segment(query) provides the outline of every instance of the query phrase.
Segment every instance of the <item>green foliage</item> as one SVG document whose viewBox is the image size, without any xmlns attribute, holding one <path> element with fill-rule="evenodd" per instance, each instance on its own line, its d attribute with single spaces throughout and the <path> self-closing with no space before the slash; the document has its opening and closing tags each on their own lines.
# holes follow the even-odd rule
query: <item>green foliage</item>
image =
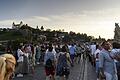
<svg viewBox="0 0 120 80">
<path fill-rule="evenodd" d="M 27 43 L 27 40 L 23 39 L 16 39 L 18 40 L 11 41 L 11 45 L 13 50 L 15 50 L 19 47 L 20 43 L 24 43 L 23 44 Z"/>
<path fill-rule="evenodd" d="M 0 51 L 5 51 L 5 46 L 1 45 L 0 46 Z M 1 53 L 0 52 L 0 54 L 1 54 Z"/>
<path fill-rule="evenodd" d="M 63 31 L 65 30 L 60 29 L 62 30 L 53 30 L 53 31 L 50 29 L 46 29 L 46 31 L 42 30 L 45 28 L 42 26 L 41 25 L 41 30 L 37 29 L 35 29 L 27 25 L 23 25 L 19 30 L 11 30 L 3 29 L 3 31 L 0 31 L 0 41 L 9 40 L 13 41 L 12 42 L 13 47 L 14 45 L 14 49 L 16 49 L 16 45 L 17 46 L 21 43 L 32 42 L 30 41 L 38 43 L 36 42 L 43 42 L 39 40 L 38 39 L 40 35 L 46 36 L 46 41 L 50 41 L 53 42 L 57 40 L 58 41 L 63 42 L 78 41 L 82 41 L 86 42 L 87 40 L 87 42 L 92 40 L 92 37 L 91 36 L 87 36 L 87 34 L 83 34 L 77 33 L 70 31 L 70 33 L 66 32 Z"/>
<path fill-rule="evenodd" d="M 14 40 L 22 37 L 22 34 L 20 32 L 16 31 L 0 31 L 0 41 L 5 40 Z"/>
</svg>

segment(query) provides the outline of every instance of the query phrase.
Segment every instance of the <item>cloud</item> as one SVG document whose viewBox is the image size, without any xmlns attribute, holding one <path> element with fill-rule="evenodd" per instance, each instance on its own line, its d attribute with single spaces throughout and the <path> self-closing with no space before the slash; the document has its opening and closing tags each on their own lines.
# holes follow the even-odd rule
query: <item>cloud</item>
<svg viewBox="0 0 120 80">
<path fill-rule="evenodd" d="M 15 22 L 19 22 L 19 20 L 15 19 L 17 20 L 13 19 L 11 20 L 6 20 L 0 21 L 0 28 L 11 28 L 12 27 L 12 23 Z"/>
<path fill-rule="evenodd" d="M 114 28 L 115 28 L 114 24 L 115 22 L 119 22 L 120 20 L 120 10 L 119 12 L 117 8 L 113 9 L 101 10 L 89 11 L 85 11 L 85 10 L 81 12 L 76 14 L 76 13 L 73 12 L 67 13 L 60 15 L 50 15 L 46 17 L 42 16 L 34 16 L 27 18 L 22 19 L 22 20 L 25 24 L 27 24 L 35 28 L 36 28 L 37 24 L 39 26 L 45 26 L 45 28 L 48 28 L 53 30 L 53 29 L 57 30 L 60 29 L 64 29 L 66 31 L 73 31 L 83 33 L 87 33 L 89 35 L 96 36 L 94 37 L 99 37 L 100 34 L 101 37 L 108 38 L 113 38 L 114 34 Z M 7 26 L 11 26 L 12 24 L 12 22 L 19 23 L 21 20 L 14 19 L 12 20 L 8 20 L 0 21 L 0 26 L 7 27 Z M 3 26 L 4 25 L 6 26 Z"/>
<path fill-rule="evenodd" d="M 34 16 L 32 17 L 38 20 L 45 21 L 50 21 L 50 19 L 46 17 L 37 16 Z"/>
</svg>

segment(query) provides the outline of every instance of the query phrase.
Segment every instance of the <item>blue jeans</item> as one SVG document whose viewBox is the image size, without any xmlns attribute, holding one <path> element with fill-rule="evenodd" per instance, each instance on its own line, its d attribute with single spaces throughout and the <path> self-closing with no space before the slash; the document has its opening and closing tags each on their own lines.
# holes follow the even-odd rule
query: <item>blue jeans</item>
<svg viewBox="0 0 120 80">
<path fill-rule="evenodd" d="M 70 54 L 71 62 L 72 60 L 72 66 L 74 63 L 74 59 L 75 55 L 74 54 Z"/>
<path fill-rule="evenodd" d="M 106 80 L 118 80 L 117 74 L 111 74 L 107 72 L 104 72 L 105 76 L 106 76 Z"/>
<path fill-rule="evenodd" d="M 96 68 L 97 78 L 99 75 L 99 61 L 96 61 Z"/>
</svg>

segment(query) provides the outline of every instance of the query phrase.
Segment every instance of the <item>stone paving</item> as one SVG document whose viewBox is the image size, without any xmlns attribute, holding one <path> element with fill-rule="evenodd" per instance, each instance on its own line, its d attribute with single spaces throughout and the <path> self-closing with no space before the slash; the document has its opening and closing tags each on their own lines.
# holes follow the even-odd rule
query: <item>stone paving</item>
<svg viewBox="0 0 120 80">
<path fill-rule="evenodd" d="M 89 63 L 87 59 L 86 62 L 84 74 L 84 79 L 80 79 L 83 80 L 97 80 L 97 76 L 95 71 L 95 67 L 92 66 L 90 62 Z"/>
<path fill-rule="evenodd" d="M 45 76 L 44 67 L 41 63 L 41 65 L 37 65 L 35 69 L 35 74 L 34 75 L 30 74 L 27 75 L 22 78 L 15 77 L 13 80 L 45 80 Z"/>
<path fill-rule="evenodd" d="M 94 67 L 93 68 L 91 64 L 90 63 L 90 61 L 89 63 L 87 59 L 86 61 L 81 61 L 81 63 L 77 64 L 76 63 L 74 67 L 71 67 L 71 72 L 68 80 L 97 80 L 96 77 L 96 75 Z M 42 65 L 37 65 L 35 70 L 35 74 L 34 75 L 30 75 L 30 74 L 23 77 L 24 78 L 18 78 L 16 77 L 12 80 L 45 80 L 45 74 L 43 65 L 41 64 Z"/>
</svg>

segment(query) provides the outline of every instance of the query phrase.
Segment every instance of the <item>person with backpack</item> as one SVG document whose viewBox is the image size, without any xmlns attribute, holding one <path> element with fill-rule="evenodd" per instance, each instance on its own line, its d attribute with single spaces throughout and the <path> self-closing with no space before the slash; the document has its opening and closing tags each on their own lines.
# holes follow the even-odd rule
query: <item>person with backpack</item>
<svg viewBox="0 0 120 80">
<path fill-rule="evenodd" d="M 81 56 L 82 52 L 82 49 L 80 44 L 79 43 L 76 47 L 76 63 L 80 63 Z"/>
<path fill-rule="evenodd" d="M 63 46 L 60 53 L 59 53 L 57 62 L 56 75 L 57 77 L 58 75 L 61 79 L 59 80 L 65 80 L 64 77 L 65 75 L 66 80 L 68 80 L 68 79 L 70 72 L 70 65 L 72 62 L 70 56 L 68 52 L 67 54 L 67 50 L 66 46 Z M 70 63 L 70 64 L 69 64 L 69 63 Z"/>
<path fill-rule="evenodd" d="M 50 46 L 49 45 L 48 50 L 45 54 L 44 61 L 45 66 L 46 80 L 55 80 L 54 75 L 55 75 L 55 71 L 56 61 L 56 57 L 54 53 L 52 52 L 53 48 L 54 47 Z"/>
</svg>

